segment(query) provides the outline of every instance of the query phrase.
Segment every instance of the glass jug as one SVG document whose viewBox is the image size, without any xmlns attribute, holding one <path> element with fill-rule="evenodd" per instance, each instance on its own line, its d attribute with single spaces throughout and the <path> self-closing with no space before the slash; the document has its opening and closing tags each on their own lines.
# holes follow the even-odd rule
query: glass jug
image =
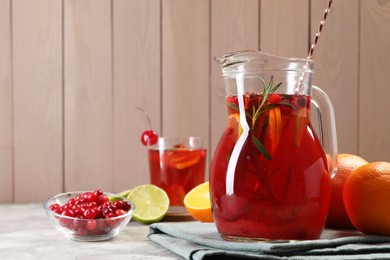
<svg viewBox="0 0 390 260">
<path fill-rule="evenodd" d="M 210 193 L 214 220 L 219 233 L 227 240 L 294 240 L 319 238 L 323 230 L 330 202 L 330 180 L 335 171 L 337 148 L 335 122 L 333 108 L 327 95 L 320 89 L 310 84 L 313 71 L 313 64 L 312 60 L 279 57 L 256 51 L 241 51 L 224 55 L 215 59 L 221 65 L 226 89 L 226 103 L 228 114 L 226 127 L 218 143 L 211 162 L 210 175 Z M 311 103 L 318 112 L 318 137 L 310 121 L 310 111 Z"/>
</svg>

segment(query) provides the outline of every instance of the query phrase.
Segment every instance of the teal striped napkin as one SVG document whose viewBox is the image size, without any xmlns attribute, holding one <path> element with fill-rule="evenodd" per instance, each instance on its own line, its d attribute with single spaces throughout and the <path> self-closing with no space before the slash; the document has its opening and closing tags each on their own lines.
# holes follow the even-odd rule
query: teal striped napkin
<svg viewBox="0 0 390 260">
<path fill-rule="evenodd" d="M 187 259 L 201 260 L 206 259 L 317 259 L 390 259 L 390 237 L 383 236 L 365 235 L 357 231 L 325 230 L 320 239 L 289 242 L 285 243 L 245 242 L 231 242 L 223 240 L 218 233 L 213 223 L 190 222 L 172 222 L 168 223 L 157 223 L 150 225 L 148 238 L 152 241 Z"/>
</svg>

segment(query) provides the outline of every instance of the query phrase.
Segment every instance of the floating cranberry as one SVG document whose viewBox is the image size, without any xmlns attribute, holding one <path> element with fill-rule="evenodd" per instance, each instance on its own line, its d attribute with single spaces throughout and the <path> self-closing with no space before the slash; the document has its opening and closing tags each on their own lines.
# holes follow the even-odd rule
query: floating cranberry
<svg viewBox="0 0 390 260">
<path fill-rule="evenodd" d="M 268 98 L 269 102 L 272 104 L 278 104 L 281 100 L 281 96 L 278 94 L 270 94 Z"/>
</svg>

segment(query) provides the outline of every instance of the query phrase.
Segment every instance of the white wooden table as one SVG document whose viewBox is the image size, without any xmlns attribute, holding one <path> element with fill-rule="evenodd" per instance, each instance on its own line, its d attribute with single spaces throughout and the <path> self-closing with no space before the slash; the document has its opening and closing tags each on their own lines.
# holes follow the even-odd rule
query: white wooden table
<svg viewBox="0 0 390 260">
<path fill-rule="evenodd" d="M 154 243 L 147 238 L 148 230 L 148 226 L 131 221 L 125 229 L 116 237 L 108 241 L 96 242 L 79 242 L 68 240 L 58 231 L 53 227 L 40 204 L 0 204 L 0 260 L 17 259 L 91 259 L 95 260 L 102 259 L 130 259 L 134 260 L 155 259 L 183 259 L 177 255 Z"/>
</svg>

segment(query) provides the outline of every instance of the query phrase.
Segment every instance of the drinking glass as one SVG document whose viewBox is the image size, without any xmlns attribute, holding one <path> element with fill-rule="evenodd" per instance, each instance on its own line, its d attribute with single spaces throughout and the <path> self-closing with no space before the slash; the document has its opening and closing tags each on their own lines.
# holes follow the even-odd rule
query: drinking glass
<svg viewBox="0 0 390 260">
<path fill-rule="evenodd" d="M 170 200 L 170 209 L 168 213 L 183 212 L 184 209 L 183 204 L 184 197 L 191 189 L 205 181 L 206 150 L 203 146 L 203 140 L 199 137 L 187 137 L 183 138 L 175 137 L 163 137 L 158 139 L 157 143 L 148 146 L 148 152 L 150 176 L 150 182 L 166 191 Z"/>
</svg>

